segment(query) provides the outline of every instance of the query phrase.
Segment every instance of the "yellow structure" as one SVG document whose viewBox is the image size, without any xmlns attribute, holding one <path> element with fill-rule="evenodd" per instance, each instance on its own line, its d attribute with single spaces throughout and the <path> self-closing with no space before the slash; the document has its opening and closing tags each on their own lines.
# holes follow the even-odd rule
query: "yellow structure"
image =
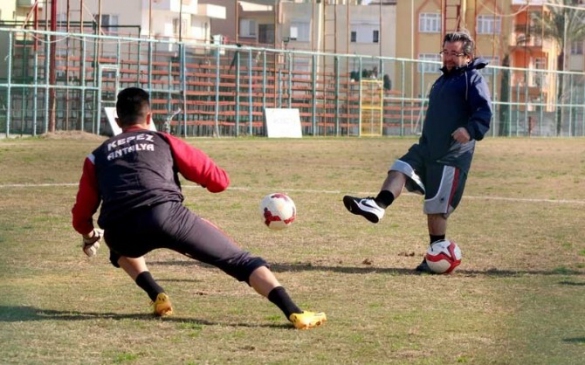
<svg viewBox="0 0 585 365">
<path fill-rule="evenodd" d="M 360 81 L 361 84 L 360 101 L 361 112 L 360 117 L 360 126 L 361 136 L 381 136 L 383 133 L 384 90 L 382 81 L 374 79 L 365 79 Z"/>
</svg>

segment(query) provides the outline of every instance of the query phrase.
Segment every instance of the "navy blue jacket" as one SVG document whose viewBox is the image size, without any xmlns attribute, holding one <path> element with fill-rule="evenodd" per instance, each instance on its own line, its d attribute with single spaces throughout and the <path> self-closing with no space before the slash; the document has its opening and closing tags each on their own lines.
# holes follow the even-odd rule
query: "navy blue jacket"
<svg viewBox="0 0 585 365">
<path fill-rule="evenodd" d="M 478 70 L 483 68 L 488 64 L 484 60 L 476 58 L 464 67 L 454 69 L 450 72 L 442 68 L 443 75 L 438 78 L 431 89 L 429 97 L 429 105 L 424 122 L 422 133 L 419 143 L 429 160 L 438 162 L 458 167 L 466 171 L 469 170 L 475 146 L 475 141 L 482 140 L 489 129 L 492 116 L 491 101 L 487 83 Z M 456 142 L 451 135 L 459 127 L 465 127 L 471 138 L 470 142 L 463 144 Z"/>
</svg>

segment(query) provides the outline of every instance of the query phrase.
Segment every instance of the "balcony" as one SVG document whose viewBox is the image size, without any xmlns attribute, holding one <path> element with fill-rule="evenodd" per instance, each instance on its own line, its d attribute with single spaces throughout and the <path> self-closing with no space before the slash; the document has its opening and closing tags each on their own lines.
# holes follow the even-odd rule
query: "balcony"
<svg viewBox="0 0 585 365">
<path fill-rule="evenodd" d="M 151 1 L 152 10 L 156 10 L 167 11 L 178 13 L 182 11 L 185 14 L 191 14 L 195 15 L 198 14 L 197 0 L 161 0 L 157 1 Z"/>
<path fill-rule="evenodd" d="M 17 0 L 16 2 L 16 6 L 19 8 L 29 8 L 29 9 L 34 5 L 36 1 L 34 0 Z M 42 8 L 44 6 L 44 2 L 39 1 L 37 5 L 38 5 L 39 8 Z"/>
<path fill-rule="evenodd" d="M 534 48 L 539 49 L 546 52 L 551 51 L 553 47 L 553 43 L 551 40 L 541 37 L 540 32 L 536 28 L 529 26 L 525 24 L 521 24 L 514 27 L 514 34 L 510 37 L 509 46 L 514 47 L 519 47 Z"/>
<path fill-rule="evenodd" d="M 534 36 L 529 34 L 517 33 L 516 35 L 515 33 L 515 38 L 513 41 L 515 46 L 536 47 L 543 47 L 544 43 L 544 40 L 540 37 Z"/>
<path fill-rule="evenodd" d="M 210 4 L 199 4 L 198 7 L 198 15 L 216 19 L 226 19 L 226 7 Z"/>
<path fill-rule="evenodd" d="M 544 5 L 549 1 L 545 0 L 512 0 L 512 5 L 518 5 L 522 6 L 526 5 L 533 6 L 540 6 Z"/>
</svg>

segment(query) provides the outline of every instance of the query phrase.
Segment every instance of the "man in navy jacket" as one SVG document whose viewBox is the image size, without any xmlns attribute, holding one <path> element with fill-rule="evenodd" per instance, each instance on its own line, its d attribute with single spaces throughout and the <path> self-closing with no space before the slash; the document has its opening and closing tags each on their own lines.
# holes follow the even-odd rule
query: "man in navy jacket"
<svg viewBox="0 0 585 365">
<path fill-rule="evenodd" d="M 385 210 L 401 193 L 404 187 L 411 192 L 419 193 L 425 195 L 424 212 L 428 218 L 428 227 L 431 244 L 445 238 L 448 218 L 458 205 L 461 199 L 472 160 L 476 141 L 482 140 L 489 129 L 492 115 L 490 95 L 486 81 L 478 71 L 488 64 L 484 61 L 473 57 L 474 43 L 467 32 L 446 33 L 441 53 L 443 61 L 442 74 L 432 86 L 429 97 L 429 105 L 419 141 L 411 147 L 407 153 L 393 163 L 377 197 L 359 198 L 345 195 L 343 201 L 345 206 L 351 213 L 363 216 L 372 223 L 377 223 L 384 216 Z M 415 270 L 423 272 L 431 272 L 425 260 Z"/>
</svg>

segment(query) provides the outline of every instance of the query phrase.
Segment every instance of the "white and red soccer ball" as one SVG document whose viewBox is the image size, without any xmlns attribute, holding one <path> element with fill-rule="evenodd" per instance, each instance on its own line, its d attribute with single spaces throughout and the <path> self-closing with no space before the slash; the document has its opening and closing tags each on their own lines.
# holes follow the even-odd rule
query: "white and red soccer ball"
<svg viewBox="0 0 585 365">
<path fill-rule="evenodd" d="M 265 225 L 269 228 L 275 230 L 281 230 L 290 226 L 296 218 L 296 206 L 292 199 L 286 193 L 273 193 L 265 196 L 260 203 L 260 213 Z"/>
<path fill-rule="evenodd" d="M 427 264 L 434 273 L 441 274 L 448 274 L 453 272 L 460 265 L 462 257 L 461 251 L 459 247 L 455 242 L 444 239 L 432 243 L 428 249 L 425 257 Z"/>
</svg>

